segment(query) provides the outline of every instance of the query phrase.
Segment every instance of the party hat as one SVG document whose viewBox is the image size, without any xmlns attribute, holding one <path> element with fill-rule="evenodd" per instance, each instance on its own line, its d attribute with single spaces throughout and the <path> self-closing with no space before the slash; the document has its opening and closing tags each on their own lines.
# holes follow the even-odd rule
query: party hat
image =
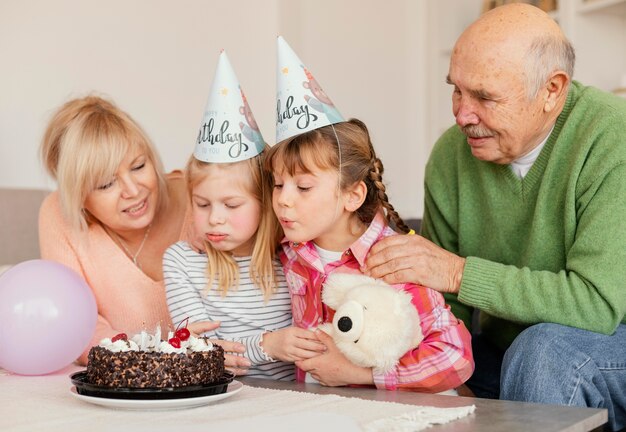
<svg viewBox="0 0 626 432">
<path fill-rule="evenodd" d="M 215 75 L 202 120 L 194 152 L 194 158 L 205 162 L 222 163 L 229 163 L 249 159 L 261 153 L 266 145 L 260 132 L 246 98 L 232 67 L 224 51 L 221 51 Z"/>
<path fill-rule="evenodd" d="M 276 139 L 277 143 L 293 136 L 335 123 L 343 122 L 345 120 L 310 72 L 283 38 L 279 36 L 277 41 L 278 49 L 277 94 L 277 108 Z"/>
</svg>

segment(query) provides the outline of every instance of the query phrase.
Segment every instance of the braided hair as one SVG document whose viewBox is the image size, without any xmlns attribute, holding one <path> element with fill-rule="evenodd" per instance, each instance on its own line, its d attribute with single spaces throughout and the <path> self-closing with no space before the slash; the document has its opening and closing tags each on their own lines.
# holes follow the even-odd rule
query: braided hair
<svg viewBox="0 0 626 432">
<path fill-rule="evenodd" d="M 363 181 L 367 187 L 367 193 L 363 204 L 355 212 L 360 221 L 366 224 L 371 223 L 376 213 L 382 210 L 388 223 L 392 223 L 399 232 L 406 233 L 410 230 L 389 201 L 382 178 L 384 168 L 373 147 L 367 127 L 363 122 L 357 119 L 350 120 L 316 129 L 293 137 L 274 145 L 267 155 L 265 162 L 266 169 L 272 172 L 279 161 L 289 175 L 293 176 L 297 171 L 310 172 L 312 166 L 323 170 L 330 169 L 337 170 L 340 175 L 340 188 L 344 190 L 354 184 Z"/>
</svg>

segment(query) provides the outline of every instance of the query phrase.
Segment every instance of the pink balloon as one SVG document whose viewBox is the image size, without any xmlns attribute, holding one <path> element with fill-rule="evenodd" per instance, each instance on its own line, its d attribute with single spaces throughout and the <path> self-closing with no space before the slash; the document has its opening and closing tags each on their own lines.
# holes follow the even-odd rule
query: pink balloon
<svg viewBox="0 0 626 432">
<path fill-rule="evenodd" d="M 80 276 L 66 266 L 52 261 L 40 260 L 33 260 L 23 262 L 11 268 L 0 276 L 0 367 L 15 373 L 25 375 L 40 375 L 50 373 L 66 367 L 79 357 L 88 345 L 94 332 L 97 319 L 97 309 L 95 300 L 90 288 Z"/>
</svg>

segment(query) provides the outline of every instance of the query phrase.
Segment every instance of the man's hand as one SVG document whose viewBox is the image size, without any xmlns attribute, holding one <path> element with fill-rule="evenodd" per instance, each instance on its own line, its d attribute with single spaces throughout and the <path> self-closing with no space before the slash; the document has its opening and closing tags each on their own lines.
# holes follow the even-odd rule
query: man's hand
<svg viewBox="0 0 626 432">
<path fill-rule="evenodd" d="M 444 293 L 458 293 L 461 283 L 465 259 L 447 251 L 419 235 L 398 235 L 384 238 L 372 247 L 366 261 L 366 265 L 363 271 L 371 277 L 382 279 L 389 284 L 406 283 L 412 283 L 429 287 Z"/>
<path fill-rule="evenodd" d="M 349 361 L 339 350 L 330 336 L 321 330 L 317 330 L 315 333 L 318 338 L 327 348 L 324 354 L 305 360 L 296 362 L 296 366 L 308 373 L 323 385 L 328 386 L 343 386 L 353 384 L 373 384 L 373 380 L 372 369 L 358 366 Z"/>
</svg>

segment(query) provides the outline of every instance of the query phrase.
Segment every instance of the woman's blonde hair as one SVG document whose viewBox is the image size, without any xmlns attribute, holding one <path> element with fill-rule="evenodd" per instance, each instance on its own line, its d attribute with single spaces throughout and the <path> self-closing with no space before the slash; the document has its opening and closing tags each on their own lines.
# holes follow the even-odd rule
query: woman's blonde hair
<svg viewBox="0 0 626 432">
<path fill-rule="evenodd" d="M 377 212 L 383 209 L 387 222 L 392 222 L 399 231 L 406 233 L 410 230 L 389 202 L 382 178 L 384 168 L 373 147 L 368 130 L 364 123 L 355 118 L 348 121 L 316 129 L 280 142 L 271 148 L 266 159 L 266 170 L 273 171 L 279 166 L 284 168 L 291 177 L 298 171 L 309 173 L 316 167 L 323 170 L 329 169 L 336 170 L 340 175 L 340 189 L 344 190 L 362 180 L 367 186 L 367 195 L 362 205 L 355 213 L 363 224 L 370 224 Z"/>
<path fill-rule="evenodd" d="M 244 181 L 248 191 L 256 198 L 260 205 L 261 211 L 259 225 L 255 234 L 254 243 L 251 259 L 250 276 L 254 284 L 262 290 L 266 302 L 276 290 L 276 275 L 274 269 L 274 260 L 281 233 L 279 224 L 273 212 L 271 198 L 271 176 L 263 170 L 262 160 L 267 150 L 265 150 L 259 155 L 243 161 L 229 164 L 219 164 L 221 168 L 229 169 L 238 166 L 244 165 L 249 175 Z M 207 286 L 205 294 L 214 286 L 218 288 L 222 296 L 226 295 L 229 289 L 239 287 L 239 269 L 231 253 L 214 249 L 209 242 L 204 241 L 208 258 L 207 271 Z M 191 155 L 186 168 L 187 183 L 190 200 L 193 193 L 193 189 L 207 177 L 209 167 L 216 164 L 201 162 Z"/>
<path fill-rule="evenodd" d="M 167 205 L 168 190 L 161 161 L 147 136 L 138 124 L 126 113 L 109 101 L 97 96 L 89 96 L 68 101 L 55 112 L 46 129 L 40 150 L 42 161 L 49 174 L 57 180 L 61 205 L 65 216 L 71 225 L 79 229 L 86 229 L 95 219 L 82 208 L 88 195 L 100 185 L 109 181 L 115 174 L 127 153 L 132 149 L 139 149 L 144 152 L 153 165 L 158 178 L 159 200 L 157 211 L 162 211 Z"/>
</svg>

